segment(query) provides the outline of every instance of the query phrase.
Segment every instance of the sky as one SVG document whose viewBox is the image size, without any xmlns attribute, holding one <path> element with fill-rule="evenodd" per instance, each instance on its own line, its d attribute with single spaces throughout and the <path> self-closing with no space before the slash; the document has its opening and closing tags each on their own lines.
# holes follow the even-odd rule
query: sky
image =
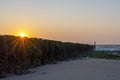
<svg viewBox="0 0 120 80">
<path fill-rule="evenodd" d="M 48 39 L 63 41 L 71 42 L 75 42 L 91 44 L 95 41 L 99 44 L 120 44 L 120 17 L 120 0 L 0 0 L 0 35 L 6 35 L 4 34 L 13 35 L 17 35 L 21 32 L 25 32 L 29 37 L 34 37 Z"/>
</svg>

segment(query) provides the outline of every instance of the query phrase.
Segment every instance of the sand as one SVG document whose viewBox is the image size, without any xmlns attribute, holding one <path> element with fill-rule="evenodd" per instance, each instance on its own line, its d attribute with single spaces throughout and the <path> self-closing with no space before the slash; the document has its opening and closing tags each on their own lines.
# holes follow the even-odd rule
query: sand
<svg viewBox="0 0 120 80">
<path fill-rule="evenodd" d="M 49 64 L 44 66 L 38 67 L 34 69 L 31 69 L 32 73 L 24 75 L 18 76 L 12 74 L 7 77 L 9 78 L 4 78 L 0 80 L 120 80 L 120 60 L 113 60 L 97 59 L 87 59 L 85 60 L 75 60 L 62 62 L 58 62 L 58 64 Z"/>
</svg>

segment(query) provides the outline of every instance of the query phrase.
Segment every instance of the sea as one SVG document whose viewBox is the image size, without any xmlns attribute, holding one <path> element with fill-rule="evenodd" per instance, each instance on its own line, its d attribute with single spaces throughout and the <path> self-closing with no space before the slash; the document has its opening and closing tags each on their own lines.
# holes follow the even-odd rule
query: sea
<svg viewBox="0 0 120 80">
<path fill-rule="evenodd" d="M 96 45 L 96 46 L 95 50 L 98 51 L 120 51 L 120 45 Z"/>
</svg>

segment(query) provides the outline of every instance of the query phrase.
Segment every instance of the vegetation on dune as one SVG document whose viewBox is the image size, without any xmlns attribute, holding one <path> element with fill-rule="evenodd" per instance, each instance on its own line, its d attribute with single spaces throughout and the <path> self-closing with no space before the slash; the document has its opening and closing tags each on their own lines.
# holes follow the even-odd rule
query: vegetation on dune
<svg viewBox="0 0 120 80">
<path fill-rule="evenodd" d="M 88 56 L 91 57 L 96 58 L 109 59 L 120 60 L 120 56 L 112 54 L 113 53 L 115 52 L 109 51 L 93 51 L 89 53 Z"/>
<path fill-rule="evenodd" d="M 0 36 L 0 75 L 4 73 L 11 73 L 11 72 L 19 75 L 20 74 L 26 73 L 27 69 L 38 66 L 47 64 L 48 63 L 56 63 L 56 61 L 59 61 L 71 59 L 78 57 L 83 57 L 89 55 L 87 54 L 90 50 L 91 52 L 94 48 L 94 46 L 85 44 L 73 43 L 69 42 L 65 42 L 50 40 L 34 38 L 20 37 L 11 36 L 5 35 L 7 36 Z"/>
</svg>

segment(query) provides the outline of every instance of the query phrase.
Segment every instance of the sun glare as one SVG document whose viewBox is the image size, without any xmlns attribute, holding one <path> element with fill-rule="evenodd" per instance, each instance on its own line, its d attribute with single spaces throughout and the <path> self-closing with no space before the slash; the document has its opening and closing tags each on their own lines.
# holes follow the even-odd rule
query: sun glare
<svg viewBox="0 0 120 80">
<path fill-rule="evenodd" d="M 25 37 L 26 35 L 26 34 L 22 32 L 21 34 L 20 32 L 20 37 Z"/>
</svg>

